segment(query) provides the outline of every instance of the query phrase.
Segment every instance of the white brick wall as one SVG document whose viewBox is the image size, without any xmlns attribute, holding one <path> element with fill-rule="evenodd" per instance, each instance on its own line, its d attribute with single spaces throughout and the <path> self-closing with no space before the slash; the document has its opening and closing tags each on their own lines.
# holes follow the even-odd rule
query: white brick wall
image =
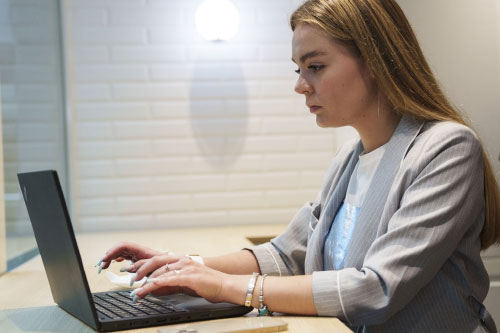
<svg viewBox="0 0 500 333">
<path fill-rule="evenodd" d="M 241 22 L 239 34 L 228 43 L 210 43 L 203 40 L 194 29 L 194 12 L 199 0 L 152 0 L 108 1 L 70 0 L 68 8 L 68 51 L 72 75 L 70 83 L 74 93 L 74 111 L 78 172 L 73 181 L 77 183 L 75 197 L 81 230 L 99 230 L 117 228 L 168 227 L 249 223 L 287 223 L 296 211 L 304 202 L 315 198 L 325 170 L 337 146 L 334 133 L 330 130 L 319 129 L 305 107 L 303 98 L 293 92 L 296 76 L 290 57 L 291 33 L 288 26 L 288 17 L 301 0 L 233 1 L 240 10 Z"/>
</svg>

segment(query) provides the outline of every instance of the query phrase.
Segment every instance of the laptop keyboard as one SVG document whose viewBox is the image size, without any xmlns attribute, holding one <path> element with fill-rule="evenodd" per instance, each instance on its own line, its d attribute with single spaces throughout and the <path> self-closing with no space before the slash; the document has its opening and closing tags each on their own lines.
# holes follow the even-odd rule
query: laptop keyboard
<svg viewBox="0 0 500 333">
<path fill-rule="evenodd" d="M 95 294 L 92 295 L 98 313 L 99 319 L 110 319 L 130 318 L 173 313 L 180 312 L 185 312 L 186 310 L 177 306 L 168 303 L 152 296 L 147 296 L 135 304 L 132 303 L 132 299 L 127 291 L 118 292 Z"/>
</svg>

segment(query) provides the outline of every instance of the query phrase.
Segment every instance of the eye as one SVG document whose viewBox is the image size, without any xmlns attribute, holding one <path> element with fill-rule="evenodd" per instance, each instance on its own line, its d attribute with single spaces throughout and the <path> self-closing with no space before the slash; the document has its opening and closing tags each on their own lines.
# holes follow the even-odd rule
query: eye
<svg viewBox="0 0 500 333">
<path fill-rule="evenodd" d="M 324 68 L 324 65 L 310 65 L 306 68 L 310 71 L 314 73 L 318 72 Z M 295 73 L 300 74 L 301 72 L 300 68 L 297 68 L 295 71 Z"/>
<path fill-rule="evenodd" d="M 322 65 L 309 65 L 308 68 L 309 69 L 313 71 L 314 72 L 318 72 L 322 69 L 323 69 L 324 66 Z"/>
</svg>

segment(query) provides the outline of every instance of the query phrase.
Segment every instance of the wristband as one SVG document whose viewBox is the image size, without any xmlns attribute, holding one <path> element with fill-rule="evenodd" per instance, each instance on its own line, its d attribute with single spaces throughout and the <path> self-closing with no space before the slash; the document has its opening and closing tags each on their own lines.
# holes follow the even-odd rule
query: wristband
<svg viewBox="0 0 500 333">
<path fill-rule="evenodd" d="M 248 284 L 246 296 L 244 305 L 247 307 L 251 307 L 253 295 L 253 293 L 257 280 L 257 276 L 260 274 L 256 272 L 254 272 L 251 277 Z"/>
<path fill-rule="evenodd" d="M 204 265 L 204 262 L 202 257 L 198 255 L 185 255 L 194 261 L 200 264 Z"/>
</svg>

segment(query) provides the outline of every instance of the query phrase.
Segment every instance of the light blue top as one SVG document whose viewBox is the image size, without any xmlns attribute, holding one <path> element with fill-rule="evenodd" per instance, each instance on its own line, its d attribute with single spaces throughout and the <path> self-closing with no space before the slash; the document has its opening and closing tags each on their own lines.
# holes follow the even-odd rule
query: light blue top
<svg viewBox="0 0 500 333">
<path fill-rule="evenodd" d="M 385 150 L 385 145 L 369 153 L 360 155 L 359 160 L 351 176 L 346 194 L 346 198 L 340 207 L 335 217 L 328 235 L 325 240 L 323 255 L 324 270 L 338 270 L 344 268 L 344 260 L 363 201 L 376 169 L 382 157 Z"/>
<path fill-rule="evenodd" d="M 355 223 L 359 214 L 360 207 L 356 207 L 344 201 L 339 210 L 335 218 L 329 233 L 325 241 L 324 252 L 324 270 L 338 270 L 344 267 L 344 260 L 346 251 L 351 238 Z"/>
</svg>

